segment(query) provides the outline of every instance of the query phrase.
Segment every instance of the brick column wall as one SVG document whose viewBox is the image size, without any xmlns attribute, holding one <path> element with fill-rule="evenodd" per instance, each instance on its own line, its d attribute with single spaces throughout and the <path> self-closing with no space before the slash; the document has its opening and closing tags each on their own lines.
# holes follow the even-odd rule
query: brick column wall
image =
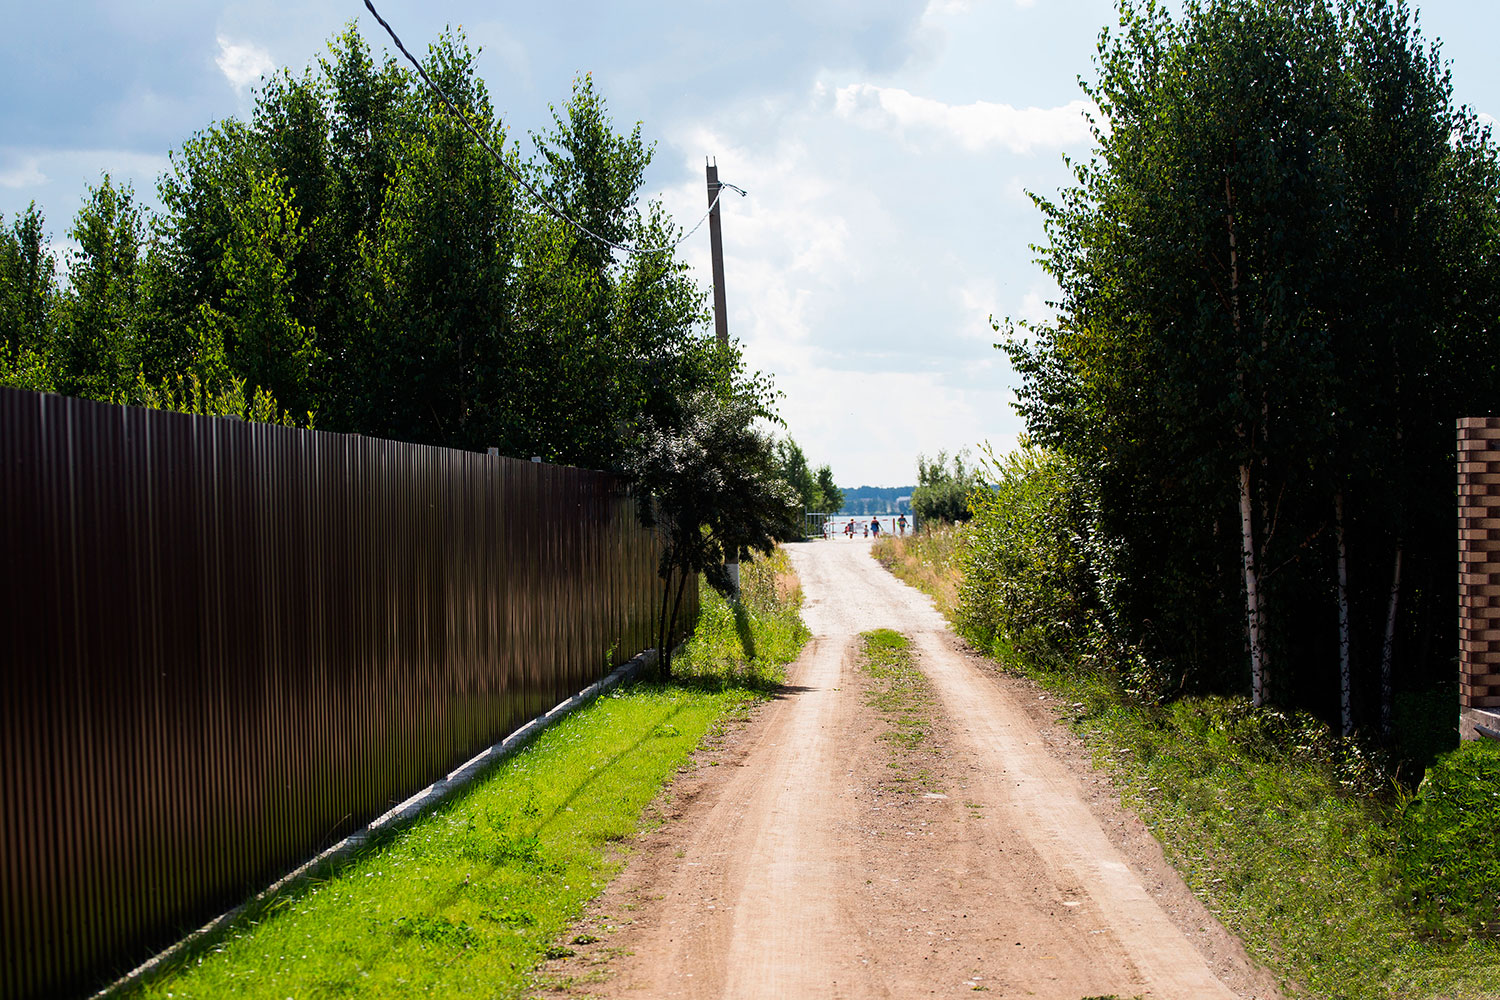
<svg viewBox="0 0 1500 1000">
<path fill-rule="evenodd" d="M 1473 724 L 1500 727 L 1500 417 L 1459 418 L 1457 427 L 1459 562 L 1460 728 L 1462 738 L 1474 737 Z"/>
</svg>

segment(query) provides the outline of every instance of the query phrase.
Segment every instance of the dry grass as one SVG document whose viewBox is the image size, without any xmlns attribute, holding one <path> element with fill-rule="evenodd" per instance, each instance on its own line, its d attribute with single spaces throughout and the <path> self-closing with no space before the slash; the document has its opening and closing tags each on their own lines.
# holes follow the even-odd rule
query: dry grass
<svg viewBox="0 0 1500 1000">
<path fill-rule="evenodd" d="M 950 621 L 959 603 L 959 593 L 962 577 L 957 558 L 965 541 L 965 528 L 961 525 L 939 525 L 905 537 L 883 536 L 873 544 L 873 556 L 896 577 L 933 597 L 939 611 Z"/>
</svg>

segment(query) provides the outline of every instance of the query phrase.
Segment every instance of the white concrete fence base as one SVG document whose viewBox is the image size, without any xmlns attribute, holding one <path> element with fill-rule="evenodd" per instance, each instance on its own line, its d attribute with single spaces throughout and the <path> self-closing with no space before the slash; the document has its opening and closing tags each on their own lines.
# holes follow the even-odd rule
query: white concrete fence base
<svg viewBox="0 0 1500 1000">
<path fill-rule="evenodd" d="M 195 943 L 227 927 L 245 911 L 292 888 L 316 872 L 344 861 L 367 843 L 376 834 L 411 822 L 473 782 L 482 772 L 526 747 L 544 730 L 624 682 L 634 679 L 655 664 L 658 652 L 652 649 L 641 652 L 600 680 L 542 714 L 370 822 L 364 829 L 354 832 L 296 868 L 242 904 L 217 917 L 153 957 L 94 995 L 94 1000 L 108 996 L 148 975 Z"/>
</svg>

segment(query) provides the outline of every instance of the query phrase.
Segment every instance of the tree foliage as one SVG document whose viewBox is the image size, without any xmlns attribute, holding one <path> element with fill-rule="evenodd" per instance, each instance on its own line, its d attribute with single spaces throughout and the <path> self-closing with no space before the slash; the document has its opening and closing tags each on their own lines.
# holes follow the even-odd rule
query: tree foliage
<svg viewBox="0 0 1500 1000">
<path fill-rule="evenodd" d="M 843 493 L 834 483 L 831 467 L 825 463 L 814 470 L 810 468 L 805 453 L 795 441 L 789 436 L 775 443 L 775 451 L 779 476 L 797 497 L 801 507 L 805 512 L 832 513 L 841 509 L 843 502 Z"/>
<path fill-rule="evenodd" d="M 831 468 L 827 463 L 818 467 L 815 474 L 815 483 L 817 494 L 814 499 L 818 501 L 816 509 L 823 512 L 836 513 L 843 509 L 845 498 L 844 491 L 835 484 Z"/>
<path fill-rule="evenodd" d="M 912 510 L 918 524 L 961 523 L 969 520 L 972 515 L 969 503 L 970 494 L 984 484 L 981 472 L 970 464 L 965 450 L 951 456 L 940 450 L 934 458 L 929 459 L 924 455 L 918 455 L 918 484 L 911 495 Z"/>
<path fill-rule="evenodd" d="M 724 596 L 733 596 L 733 587 L 723 564 L 755 550 L 768 554 L 777 542 L 800 536 L 801 518 L 796 495 L 779 474 L 777 450 L 771 437 L 755 427 L 756 420 L 766 416 L 765 400 L 748 391 L 725 395 L 702 391 L 689 398 L 671 423 L 648 418 L 629 458 L 632 488 L 641 520 L 656 531 L 662 543 L 659 571 L 663 584 L 658 643 L 663 673 L 670 675 L 671 643 L 684 589 L 692 575 L 701 573 Z"/>
<path fill-rule="evenodd" d="M 0 217 L 0 384 L 32 390 L 52 390 L 54 385 L 48 359 L 51 347 L 50 323 L 57 296 L 54 258 L 46 245 L 43 216 L 33 204 L 7 228 Z"/>
<path fill-rule="evenodd" d="M 986 648 L 996 647 L 1053 666 L 1085 658 L 1098 633 L 1087 565 L 1087 514 L 1073 468 L 1061 454 L 1027 445 L 999 459 L 992 457 L 985 467 L 995 486 L 974 491 L 969 500 L 973 515 L 962 559 L 963 580 L 959 613 L 959 627 Z"/>
<path fill-rule="evenodd" d="M 163 212 L 152 219 L 107 176 L 90 192 L 70 234 L 77 243 L 62 289 L 55 287 L 39 212 L 18 219 L 0 241 L 0 317 L 5 381 L 117 401 L 278 414 L 336 430 L 618 470 L 643 424 L 673 426 L 685 399 L 700 391 L 756 391 L 734 348 L 721 349 L 705 326 L 704 296 L 673 252 L 621 255 L 559 220 L 526 192 L 420 80 L 389 56 L 377 59 L 352 25 L 305 72 L 278 71 L 263 83 L 248 117 L 212 123 L 181 145 L 158 186 Z M 678 231 L 658 204 L 642 200 L 643 177 L 653 153 L 639 125 L 619 131 L 590 77 L 580 78 L 548 129 L 528 139 L 531 157 L 505 132 L 462 34 L 445 34 L 428 49 L 424 66 L 465 117 L 509 165 L 590 230 L 614 241 L 643 245 L 671 243 Z"/>
<path fill-rule="evenodd" d="M 1453 426 L 1457 416 L 1488 410 L 1500 383 L 1494 360 L 1500 189 L 1494 145 L 1473 114 L 1453 106 L 1448 72 L 1403 0 L 1218 0 L 1186 3 L 1176 19 L 1159 3 L 1121 0 L 1119 27 L 1100 36 L 1097 81 L 1084 86 L 1099 108 L 1095 155 L 1074 167 L 1077 183 L 1054 200 L 1037 197 L 1049 235 L 1040 260 L 1062 288 L 1056 323 L 1008 329 L 1005 347 L 1023 380 L 1019 405 L 1034 439 L 1064 457 L 1090 495 L 1091 587 L 1119 643 L 1172 661 L 1210 685 L 1242 686 L 1254 667 L 1255 693 L 1331 713 L 1337 685 L 1337 604 L 1349 607 L 1355 672 L 1366 719 L 1373 717 L 1382 649 L 1394 648 L 1409 688 L 1451 677 Z M 1350 585 L 1338 587 L 1338 563 L 1346 558 Z M 1381 634 L 1387 619 L 1398 623 L 1389 643 Z"/>
</svg>

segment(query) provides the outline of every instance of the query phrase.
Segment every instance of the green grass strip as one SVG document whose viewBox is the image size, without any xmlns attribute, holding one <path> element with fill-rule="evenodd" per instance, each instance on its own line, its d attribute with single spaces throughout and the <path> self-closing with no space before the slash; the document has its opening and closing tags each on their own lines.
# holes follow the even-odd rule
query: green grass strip
<svg viewBox="0 0 1500 1000">
<path fill-rule="evenodd" d="M 934 700 L 930 685 L 916 663 L 916 654 L 908 637 L 891 629 L 880 629 L 860 634 L 859 661 L 871 681 L 866 694 L 867 703 L 881 713 L 887 723 L 882 738 L 891 744 L 894 751 L 890 764 L 892 785 L 918 791 L 936 791 L 934 779 L 918 752 L 928 749 L 927 739 L 931 732 L 931 716 Z"/>
<path fill-rule="evenodd" d="M 799 592 L 782 555 L 782 586 L 773 597 L 745 601 L 755 609 L 743 619 L 751 645 L 778 656 L 752 655 L 724 640 L 724 621 L 733 634 L 735 616 L 721 614 L 722 599 L 705 592 L 707 618 L 700 649 L 679 661 L 679 677 L 670 685 L 647 683 L 613 691 L 555 725 L 461 793 L 403 830 L 387 835 L 322 880 L 305 882 L 246 914 L 226 931 L 185 953 L 161 973 L 126 988 L 121 995 L 158 998 L 233 997 L 297 998 L 449 996 L 512 998 L 526 994 L 535 969 L 621 865 L 621 852 L 609 849 L 641 829 L 643 811 L 706 735 L 762 698 L 782 677 L 777 657 L 792 658 L 802 643 L 783 640 L 798 629 Z M 768 569 L 760 575 L 773 586 L 778 577 Z"/>
<path fill-rule="evenodd" d="M 639 686 L 605 696 L 586 709 L 562 721 L 476 786 L 428 815 L 389 843 L 364 853 L 328 880 L 283 896 L 172 976 L 156 980 L 138 995 L 153 997 L 312 997 L 441 995 L 516 996 L 525 988 L 531 969 L 618 867 L 604 846 L 634 833 L 643 809 L 721 715 L 748 702 L 747 693 Z"/>
</svg>

